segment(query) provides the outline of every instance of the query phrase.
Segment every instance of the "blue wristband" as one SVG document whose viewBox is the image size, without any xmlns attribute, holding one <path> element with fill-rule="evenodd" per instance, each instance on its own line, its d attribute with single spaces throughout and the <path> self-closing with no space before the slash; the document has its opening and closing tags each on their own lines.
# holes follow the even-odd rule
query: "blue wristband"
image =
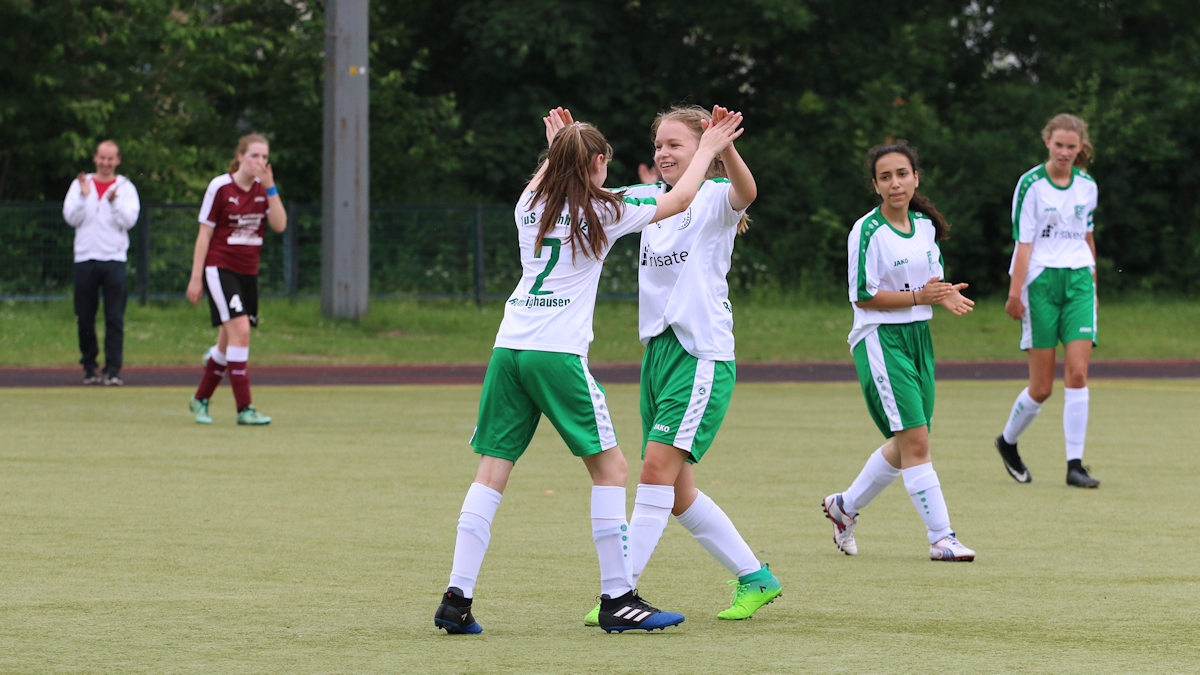
<svg viewBox="0 0 1200 675">
<path fill-rule="evenodd" d="M 277 186 L 273 185 L 265 191 L 268 197 L 278 195 L 278 191 Z"/>
</svg>

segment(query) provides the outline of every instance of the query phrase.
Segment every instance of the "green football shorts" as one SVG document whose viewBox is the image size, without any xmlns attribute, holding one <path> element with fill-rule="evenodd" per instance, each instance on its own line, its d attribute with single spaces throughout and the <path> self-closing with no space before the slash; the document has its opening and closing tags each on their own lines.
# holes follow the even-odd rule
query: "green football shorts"
<svg viewBox="0 0 1200 675">
<path fill-rule="evenodd" d="M 1038 348 L 1055 348 L 1060 340 L 1064 345 L 1072 340 L 1089 339 L 1095 344 L 1097 340 L 1097 307 L 1094 284 L 1090 268 L 1075 269 L 1059 268 L 1046 268 L 1025 289 L 1026 309 L 1022 319 L 1021 349 Z"/>
<path fill-rule="evenodd" d="M 711 445 L 727 411 L 736 379 L 736 369 L 733 361 L 715 361 L 696 358 L 685 350 L 669 326 L 666 331 L 652 338 L 646 348 L 641 371 L 640 392 L 640 405 L 643 430 L 643 460 L 647 441 L 654 441 L 673 446 L 689 453 L 688 462 L 697 463 Z"/>
<path fill-rule="evenodd" d="M 856 369 L 868 410 L 874 422 L 885 437 L 890 438 L 898 431 L 931 424 L 935 398 L 934 359 L 932 340 L 927 320 L 904 324 L 880 324 L 875 331 L 864 336 L 852 349 Z"/>
<path fill-rule="evenodd" d="M 489 363 L 482 388 L 477 425 L 470 442 L 476 453 L 517 461 L 531 441 L 542 414 L 549 419 L 573 454 L 581 457 L 601 452 L 618 444 L 602 387 L 594 380 L 588 368 L 587 358 L 576 354 L 495 348 Z"/>
</svg>

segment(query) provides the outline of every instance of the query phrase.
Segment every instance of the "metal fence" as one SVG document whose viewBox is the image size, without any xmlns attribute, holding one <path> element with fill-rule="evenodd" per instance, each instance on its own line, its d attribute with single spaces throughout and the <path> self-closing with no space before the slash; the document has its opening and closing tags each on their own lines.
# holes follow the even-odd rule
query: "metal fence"
<svg viewBox="0 0 1200 675">
<path fill-rule="evenodd" d="M 402 297 L 482 300 L 507 297 L 521 275 L 511 207 L 457 206 L 379 206 L 370 211 L 370 292 L 373 297 Z M 0 204 L 0 300 L 42 300 L 70 298 L 73 288 L 73 229 L 63 221 L 60 203 L 11 204 Z M 132 301 L 182 299 L 187 285 L 198 224 L 197 205 L 143 204 L 139 221 L 132 230 L 127 272 Z M 260 263 L 259 292 L 266 297 L 319 297 L 321 288 L 321 213 L 319 205 L 287 205 L 289 224 L 282 236 L 268 231 Z M 637 273 L 637 236 L 619 239 L 609 256 L 599 290 L 602 297 L 635 297 Z"/>
</svg>

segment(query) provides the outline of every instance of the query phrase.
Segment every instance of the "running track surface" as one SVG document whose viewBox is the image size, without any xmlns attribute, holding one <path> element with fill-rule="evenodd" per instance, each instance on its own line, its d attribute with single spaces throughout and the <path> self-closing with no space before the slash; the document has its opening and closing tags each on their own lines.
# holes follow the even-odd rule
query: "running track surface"
<svg viewBox="0 0 1200 675">
<path fill-rule="evenodd" d="M 448 364 L 440 365 L 290 366 L 251 366 L 250 373 L 254 385 L 344 385 L 455 384 L 478 385 L 482 383 L 486 364 Z M 737 363 L 738 382 L 836 382 L 857 381 L 853 363 L 789 363 Z M 1090 378 L 1200 378 L 1200 361 L 1092 361 L 1088 369 Z M 1025 361 L 1004 362 L 937 362 L 938 379 L 979 380 L 1025 380 L 1029 376 Z M 38 387 L 79 386 L 83 375 L 77 367 L 31 368 L 0 367 L 0 387 Z M 203 369 L 197 367 L 128 367 L 121 372 L 127 386 L 195 386 L 199 381 Z M 639 382 L 640 363 L 591 363 L 590 369 L 595 378 L 603 384 L 625 384 Z M 1058 377 L 1062 377 L 1062 365 L 1058 363 Z"/>
</svg>

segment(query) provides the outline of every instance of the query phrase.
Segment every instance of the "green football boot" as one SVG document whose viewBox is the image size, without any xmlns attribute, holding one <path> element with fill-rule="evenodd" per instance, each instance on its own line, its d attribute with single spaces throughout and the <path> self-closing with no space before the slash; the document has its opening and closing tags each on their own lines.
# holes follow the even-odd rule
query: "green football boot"
<svg viewBox="0 0 1200 675">
<path fill-rule="evenodd" d="M 761 569 L 738 579 L 728 581 L 729 585 L 734 586 L 732 603 L 730 607 L 717 615 L 719 619 L 736 620 L 748 619 L 761 607 L 771 602 L 782 594 L 781 584 L 769 570 L 768 566 L 765 562 Z"/>
<path fill-rule="evenodd" d="M 593 610 L 592 610 L 584 617 L 584 626 L 599 626 L 599 620 L 600 604 L 598 603 Z"/>
<path fill-rule="evenodd" d="M 193 397 L 189 402 L 189 409 L 195 416 L 196 423 L 201 424 L 212 424 L 213 421 L 208 411 L 208 407 L 209 399 L 197 399 Z"/>
<path fill-rule="evenodd" d="M 256 411 L 252 405 L 248 405 L 237 413 L 237 424 L 242 425 L 268 425 L 271 421 L 271 417 L 263 415 Z"/>
</svg>

